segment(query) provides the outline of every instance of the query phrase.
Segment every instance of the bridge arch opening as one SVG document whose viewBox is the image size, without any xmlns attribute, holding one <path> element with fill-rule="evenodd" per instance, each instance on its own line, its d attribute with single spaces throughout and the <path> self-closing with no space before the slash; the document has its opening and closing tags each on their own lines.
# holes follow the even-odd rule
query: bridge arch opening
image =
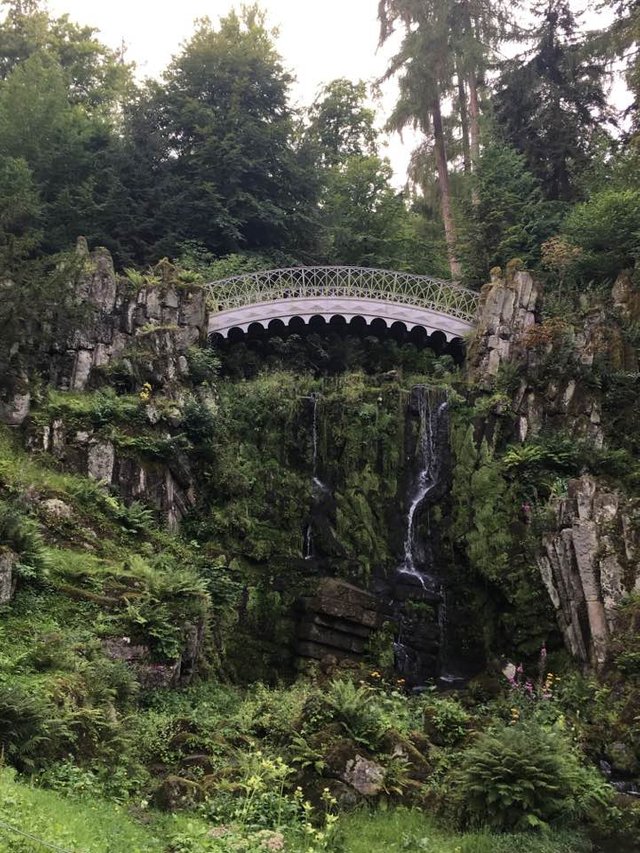
<svg viewBox="0 0 640 853">
<path fill-rule="evenodd" d="M 369 322 L 361 314 L 348 319 L 339 315 L 334 315 L 328 319 L 320 315 L 314 315 L 306 320 L 297 315 L 286 323 L 278 317 L 267 324 L 254 321 L 245 329 L 233 327 L 226 336 L 216 332 L 209 337 L 209 345 L 222 357 L 223 365 L 229 358 L 233 361 L 242 358 L 241 350 L 253 354 L 253 358 L 269 363 L 278 354 L 291 352 L 294 362 L 297 357 L 294 352 L 295 346 L 316 348 L 326 352 L 337 348 L 343 352 L 345 347 L 370 347 L 374 341 L 378 347 L 388 341 L 401 348 L 419 353 L 429 349 L 435 356 L 450 355 L 457 364 L 464 362 L 465 354 L 465 343 L 460 337 L 447 341 L 445 334 L 437 331 L 430 333 L 420 325 L 409 329 L 400 321 L 388 325 L 383 318 L 374 318 Z M 330 372 L 341 372 L 330 367 Z"/>
<path fill-rule="evenodd" d="M 297 267 L 244 274 L 206 285 L 209 312 L 208 325 L 211 343 L 223 353 L 237 346 L 254 350 L 254 362 L 263 358 L 267 362 L 288 355 L 294 360 L 302 354 L 305 346 L 321 354 L 331 348 L 344 354 L 375 347 L 375 341 L 390 340 L 393 347 L 408 347 L 419 352 L 429 349 L 438 355 L 449 354 L 459 363 L 464 357 L 464 335 L 472 329 L 479 298 L 478 294 L 454 283 L 408 273 L 358 267 Z M 276 344 L 275 338 L 283 340 L 283 345 Z"/>
</svg>

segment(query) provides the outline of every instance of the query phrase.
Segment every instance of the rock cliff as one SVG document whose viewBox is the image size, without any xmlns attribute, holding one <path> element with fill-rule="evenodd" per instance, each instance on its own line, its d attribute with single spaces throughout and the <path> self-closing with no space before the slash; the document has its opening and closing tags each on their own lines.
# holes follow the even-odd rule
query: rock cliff
<svg viewBox="0 0 640 853">
<path fill-rule="evenodd" d="M 504 278 L 497 269 L 483 291 L 476 332 L 470 347 L 466 374 L 473 385 L 491 393 L 499 385 L 508 391 L 516 426 L 514 438 L 521 443 L 542 433 L 558 430 L 595 448 L 606 447 L 607 437 L 603 415 L 603 392 L 593 368 L 597 360 L 609 370 L 638 372 L 636 350 L 625 342 L 620 325 L 640 317 L 640 294 L 625 273 L 613 285 L 610 308 L 585 301 L 578 321 L 572 323 L 556 318 L 544 320 L 542 287 L 527 272 L 512 268 Z M 566 496 L 552 499 L 536 562 L 552 602 L 566 643 L 573 656 L 584 664 L 602 668 L 607 660 L 610 638 L 615 631 L 618 606 L 627 594 L 640 590 L 639 538 L 640 520 L 639 503 L 605 478 L 585 474 L 569 481 Z"/>
</svg>

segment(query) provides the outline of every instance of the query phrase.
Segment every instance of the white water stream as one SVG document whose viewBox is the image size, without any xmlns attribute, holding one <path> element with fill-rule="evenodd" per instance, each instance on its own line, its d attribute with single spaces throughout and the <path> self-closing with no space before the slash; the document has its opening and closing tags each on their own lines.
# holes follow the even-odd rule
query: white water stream
<svg viewBox="0 0 640 853">
<path fill-rule="evenodd" d="M 446 414 L 448 403 L 441 399 L 441 394 L 427 386 L 418 386 L 419 430 L 418 438 L 419 466 L 414 489 L 406 519 L 406 530 L 404 542 L 404 559 L 399 569 L 400 573 L 415 576 L 426 591 L 437 592 L 438 587 L 432 576 L 418 570 L 416 566 L 416 514 L 428 495 L 438 483 L 440 474 L 442 456 L 438 442 L 438 438 L 443 418 Z"/>
</svg>

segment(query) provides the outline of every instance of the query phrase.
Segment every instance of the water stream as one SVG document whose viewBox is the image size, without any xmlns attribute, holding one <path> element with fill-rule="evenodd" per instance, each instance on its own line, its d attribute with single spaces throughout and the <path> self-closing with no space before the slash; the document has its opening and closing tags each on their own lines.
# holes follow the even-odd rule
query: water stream
<svg viewBox="0 0 640 853">
<path fill-rule="evenodd" d="M 330 490 L 318 475 L 318 402 L 320 395 L 317 393 L 312 393 L 309 398 L 312 402 L 312 495 L 315 502 Z M 306 560 L 312 559 L 314 555 L 313 532 L 311 520 L 309 520 L 305 527 L 304 534 L 304 550 L 303 555 Z"/>
<path fill-rule="evenodd" d="M 410 575 L 416 578 L 425 591 L 437 592 L 439 588 L 438 581 L 428 572 L 418 570 L 418 544 L 416 540 L 416 530 L 417 514 L 428 495 L 438 485 L 442 467 L 444 449 L 441 445 L 440 436 L 447 412 L 448 403 L 442 391 L 425 386 L 418 386 L 414 389 L 417 396 L 419 418 L 418 449 L 418 470 L 406 519 L 406 531 L 404 541 L 404 559 L 398 570 L 401 574 Z"/>
<path fill-rule="evenodd" d="M 401 601 L 405 599 L 429 602 L 434 609 L 435 621 L 426 628 L 410 616 L 401 616 L 395 645 L 396 668 L 414 684 L 420 684 L 429 670 L 435 675 L 434 666 L 441 675 L 445 672 L 447 653 L 447 601 L 443 581 L 433 564 L 432 544 L 429 531 L 426 538 L 418 535 L 419 520 L 424 514 L 425 504 L 436 497 L 432 494 L 439 485 L 445 473 L 448 445 L 448 402 L 444 391 L 426 386 L 415 386 L 413 393 L 419 421 L 417 438 L 415 471 L 410 485 L 403 546 L 403 558 L 396 572 L 397 582 L 404 591 L 401 595 Z M 437 665 L 427 661 L 432 660 L 437 648 Z M 400 613 L 406 612 L 400 602 Z"/>
</svg>

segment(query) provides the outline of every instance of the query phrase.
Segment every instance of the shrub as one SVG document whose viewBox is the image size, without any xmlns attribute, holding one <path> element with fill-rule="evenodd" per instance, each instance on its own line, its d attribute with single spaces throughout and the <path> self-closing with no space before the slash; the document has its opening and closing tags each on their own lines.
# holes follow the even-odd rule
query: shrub
<svg viewBox="0 0 640 853">
<path fill-rule="evenodd" d="M 623 268 L 633 266 L 640 254 L 640 189 L 608 189 L 595 194 L 586 202 L 573 207 L 563 225 L 563 230 L 570 239 L 585 251 L 576 265 L 587 275 L 612 280 Z"/>
<path fill-rule="evenodd" d="M 450 746 L 457 744 L 464 738 L 467 732 L 470 718 L 467 712 L 457 700 L 450 698 L 433 697 L 424 710 L 425 729 L 427 733 L 436 744 Z"/>
<path fill-rule="evenodd" d="M 48 758 L 70 750 L 76 739 L 75 733 L 68 717 L 60 714 L 53 704 L 41 694 L 32 692 L 18 684 L 0 684 L 0 745 L 3 753 L 21 769 L 30 770 L 37 766 L 45 763 Z"/>
<path fill-rule="evenodd" d="M 19 576 L 28 579 L 39 577 L 45 572 L 44 544 L 37 522 L 12 505 L 0 500 L 0 545 L 6 545 L 18 555 L 19 560 L 15 568 Z"/>
<path fill-rule="evenodd" d="M 594 820 L 605 812 L 613 794 L 596 771 L 583 766 L 562 734 L 530 722 L 486 732 L 463 754 L 460 770 L 454 776 L 456 805 L 461 823 L 475 826 L 485 825 L 501 831 L 540 829 L 558 821 L 565 825 L 582 820 Z"/>
<path fill-rule="evenodd" d="M 383 733 L 382 716 L 380 707 L 371 688 L 363 685 L 357 687 L 351 680 L 333 680 L 326 698 L 326 702 L 332 710 L 334 718 L 340 722 L 350 736 L 355 740 L 371 747 L 378 743 Z"/>
</svg>

